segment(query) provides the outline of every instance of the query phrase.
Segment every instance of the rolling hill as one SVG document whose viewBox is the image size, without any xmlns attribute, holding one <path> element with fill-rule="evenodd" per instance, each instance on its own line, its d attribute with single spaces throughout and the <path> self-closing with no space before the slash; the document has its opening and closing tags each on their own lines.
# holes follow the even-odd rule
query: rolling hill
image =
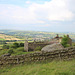
<svg viewBox="0 0 75 75">
<path fill-rule="evenodd" d="M 61 32 L 63 33 L 57 32 L 59 33 L 55 32 L 51 32 L 37 31 L 26 31 L 12 30 L 0 30 L 1 35 L 0 33 L 0 39 L 11 40 L 18 40 L 23 39 L 23 41 L 26 37 L 27 38 L 31 40 L 36 38 L 37 39 L 42 38 L 43 39 L 47 39 L 47 40 L 52 38 L 56 36 L 56 34 L 59 34 L 59 36 L 67 35 L 67 34 L 71 37 L 74 42 L 75 42 L 75 33 L 71 32 L 73 33 L 69 32 Z"/>
</svg>

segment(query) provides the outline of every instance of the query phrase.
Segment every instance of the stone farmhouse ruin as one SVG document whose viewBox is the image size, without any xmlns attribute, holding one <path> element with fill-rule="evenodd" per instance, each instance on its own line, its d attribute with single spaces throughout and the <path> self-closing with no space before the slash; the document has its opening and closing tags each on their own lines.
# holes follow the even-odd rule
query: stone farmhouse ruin
<svg viewBox="0 0 75 75">
<path fill-rule="evenodd" d="M 55 43 L 58 44 L 56 43 L 61 43 L 62 39 L 62 37 L 59 37 L 58 33 L 56 36 L 57 37 L 52 38 L 49 42 L 43 41 L 44 42 L 38 41 L 40 42 L 33 41 L 35 42 L 29 42 L 26 40 L 24 44 L 24 49 L 26 52 L 31 51 L 35 51 L 35 48 L 41 46 L 39 47 L 43 47 L 41 48 L 45 47 L 46 45 L 50 45 Z M 68 39 L 69 37 L 68 44 L 72 45 L 72 39 L 68 36 L 70 35 L 67 35 Z"/>
<path fill-rule="evenodd" d="M 62 39 L 62 37 L 59 37 L 58 33 L 56 36 L 57 37 L 52 38 L 50 42 L 50 43 L 54 44 L 52 43 L 61 43 Z M 70 35 L 67 35 L 68 39 L 69 37 L 68 44 L 72 45 L 72 39 L 68 36 Z"/>
<path fill-rule="evenodd" d="M 26 40 L 24 44 L 24 50 L 28 52 L 29 50 L 33 50 L 34 51 L 36 47 L 41 46 L 42 48 L 40 52 L 36 52 L 28 54 L 20 55 L 12 56 L 8 55 L 10 56 L 1 56 L 0 59 L 0 68 L 1 66 L 14 65 L 22 63 L 27 63 L 25 62 L 30 63 L 28 62 L 32 63 L 30 62 L 36 62 L 41 61 L 39 62 L 43 61 L 47 60 L 46 61 L 61 60 L 71 60 L 75 59 L 75 47 L 73 47 L 63 48 L 63 47 L 60 43 L 62 39 L 62 37 L 59 37 L 57 33 L 57 36 L 52 39 L 50 40 L 52 41 L 46 42 L 47 41 L 42 42 L 38 42 L 34 41 L 35 42 L 29 42 Z M 71 45 L 72 43 L 72 41 L 69 37 L 69 35 L 66 36 L 69 38 L 68 43 L 69 44 Z M 58 49 L 59 48 L 61 49 Z"/>
<path fill-rule="evenodd" d="M 43 47 L 50 44 L 46 42 L 39 42 L 33 41 L 35 42 L 29 42 L 26 40 L 24 44 L 24 49 L 26 52 L 31 51 L 35 51 L 35 48 L 40 46 L 40 47 L 44 48 Z"/>
</svg>

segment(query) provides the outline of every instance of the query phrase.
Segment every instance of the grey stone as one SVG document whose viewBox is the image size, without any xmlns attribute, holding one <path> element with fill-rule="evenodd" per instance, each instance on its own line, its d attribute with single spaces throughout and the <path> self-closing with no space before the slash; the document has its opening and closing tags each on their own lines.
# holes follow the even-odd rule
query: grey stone
<svg viewBox="0 0 75 75">
<path fill-rule="evenodd" d="M 1 56 L 4 56 L 2 57 L 6 56 L 10 56 L 12 54 L 8 53 Z"/>
<path fill-rule="evenodd" d="M 59 49 L 63 49 L 64 47 L 59 43 L 53 43 L 55 44 L 47 45 L 40 50 L 43 52 L 48 52 L 53 51 Z"/>
</svg>

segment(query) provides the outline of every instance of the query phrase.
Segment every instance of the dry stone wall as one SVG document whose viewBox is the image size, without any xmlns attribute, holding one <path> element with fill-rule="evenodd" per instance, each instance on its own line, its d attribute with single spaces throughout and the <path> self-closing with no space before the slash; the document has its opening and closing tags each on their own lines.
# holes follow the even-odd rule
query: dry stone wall
<svg viewBox="0 0 75 75">
<path fill-rule="evenodd" d="M 0 65 L 5 65 L 14 64 L 18 64 L 28 62 L 32 62 L 41 61 L 45 60 L 43 61 L 47 60 L 51 60 L 51 61 L 56 59 L 61 60 L 66 60 L 75 59 L 75 47 L 68 47 L 70 48 L 65 48 L 60 50 L 56 50 L 51 52 L 40 52 L 28 54 L 23 55 L 11 56 L 5 57 L 7 56 L 3 57 L 0 57 Z"/>
</svg>

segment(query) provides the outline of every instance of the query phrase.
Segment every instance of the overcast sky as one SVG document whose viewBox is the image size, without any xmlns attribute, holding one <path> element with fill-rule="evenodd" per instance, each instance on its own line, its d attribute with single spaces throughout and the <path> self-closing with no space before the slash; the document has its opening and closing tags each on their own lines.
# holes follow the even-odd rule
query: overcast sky
<svg viewBox="0 0 75 75">
<path fill-rule="evenodd" d="M 75 32 L 75 0 L 0 0 L 0 29 L 7 29 L 22 30 L 27 30 L 44 31 L 59 32 Z"/>
</svg>

